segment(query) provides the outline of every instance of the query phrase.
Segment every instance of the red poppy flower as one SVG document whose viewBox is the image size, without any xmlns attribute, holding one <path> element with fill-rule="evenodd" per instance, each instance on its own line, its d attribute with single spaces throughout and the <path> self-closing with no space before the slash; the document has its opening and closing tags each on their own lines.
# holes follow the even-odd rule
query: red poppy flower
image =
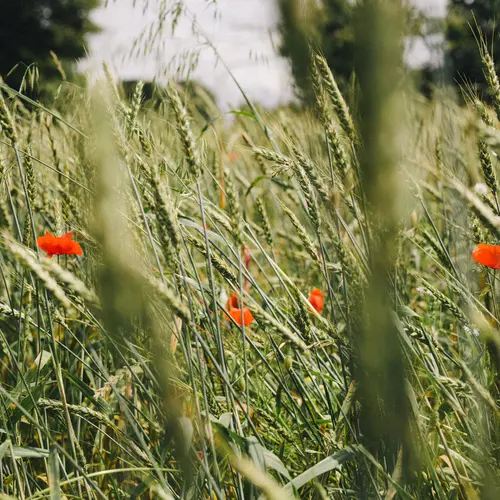
<svg viewBox="0 0 500 500">
<path fill-rule="evenodd" d="M 478 244 L 476 249 L 473 250 L 472 255 L 473 260 L 478 263 L 485 266 L 495 269 L 500 269 L 500 246 L 494 245 L 482 244 Z"/>
<path fill-rule="evenodd" d="M 233 292 L 229 298 L 226 304 L 226 308 L 228 309 L 239 308 L 239 301 L 237 296 L 235 292 Z"/>
<path fill-rule="evenodd" d="M 47 253 L 47 257 L 50 258 L 54 255 L 83 255 L 83 251 L 81 247 L 77 242 L 73 240 L 73 233 L 71 232 L 65 234 L 59 237 L 53 235 L 47 230 L 46 234 L 37 238 L 37 243 L 38 247 Z"/>
<path fill-rule="evenodd" d="M 314 288 L 310 293 L 309 297 L 308 299 L 313 308 L 319 313 L 321 313 L 323 309 L 324 305 L 324 299 L 323 294 L 320 289 Z"/>
<path fill-rule="evenodd" d="M 234 321 L 240 326 L 243 324 L 248 327 L 254 320 L 254 317 L 249 309 L 245 307 L 244 309 L 236 308 L 232 308 L 229 310 L 229 314 Z"/>
</svg>

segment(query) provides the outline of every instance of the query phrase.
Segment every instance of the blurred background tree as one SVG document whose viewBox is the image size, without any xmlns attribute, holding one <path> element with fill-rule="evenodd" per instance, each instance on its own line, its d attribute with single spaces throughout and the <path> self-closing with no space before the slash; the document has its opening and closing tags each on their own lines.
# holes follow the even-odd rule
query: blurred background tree
<svg viewBox="0 0 500 500">
<path fill-rule="evenodd" d="M 449 0 L 447 19 L 426 16 L 410 5 L 406 3 L 406 32 L 409 36 L 422 38 L 428 44 L 432 37 L 440 34 L 446 38 L 443 45 L 446 73 L 434 61 L 413 72 L 417 84 L 425 94 L 431 95 L 431 86 L 447 84 L 456 85 L 473 84 L 482 94 L 486 94 L 486 86 L 478 48 L 476 23 L 496 61 L 497 73 L 500 73 L 500 35 L 496 29 L 500 14 L 500 0 Z M 350 0 L 278 0 L 281 18 L 280 29 L 282 38 L 280 48 L 281 55 L 289 59 L 296 84 L 298 96 L 305 102 L 311 102 L 312 92 L 309 80 L 309 63 L 308 46 L 311 42 L 324 54 L 333 72 L 342 91 L 348 96 L 348 86 L 354 66 L 354 2 Z"/>
<path fill-rule="evenodd" d="M 449 0 L 448 13 L 446 24 L 447 52 L 447 66 L 456 83 L 461 84 L 467 83 L 475 85 L 481 94 L 487 97 L 487 87 L 484 76 L 480 57 L 478 57 L 477 26 L 482 34 L 488 48 L 495 58 L 497 75 L 500 71 L 500 33 L 497 28 L 500 20 L 500 0 Z"/>
<path fill-rule="evenodd" d="M 99 6 L 100 0 L 3 0 L 0 21 L 0 76 L 15 88 L 20 88 L 26 82 L 31 83 L 37 71 L 32 71 L 30 80 L 25 78 L 27 68 L 35 63 L 45 87 L 48 82 L 56 82 L 73 72 L 75 60 L 85 56 L 85 37 L 100 30 L 90 19 L 91 10 Z M 289 59 L 298 94 L 303 102 L 311 102 L 312 91 L 309 79 L 309 47 L 311 43 L 324 54 L 336 78 L 340 88 L 347 97 L 354 64 L 354 2 L 350 0 L 276 0 L 281 16 L 280 30 L 281 34 L 280 53 Z M 446 20 L 426 18 L 415 9 L 408 7 L 407 34 L 424 37 L 438 32 L 446 34 L 446 56 L 447 82 L 453 84 L 473 83 L 485 95 L 486 89 L 476 39 L 472 28 L 477 24 L 494 56 L 500 73 L 500 38 L 495 30 L 496 18 L 500 13 L 500 0 L 449 0 L 448 13 Z M 423 86 L 437 82 L 440 68 L 425 67 L 418 74 Z"/>
<path fill-rule="evenodd" d="M 278 0 L 281 18 L 280 29 L 281 39 L 280 53 L 290 61 L 293 76 L 295 80 L 298 95 L 304 102 L 311 102 L 312 92 L 309 76 L 309 47 L 310 43 L 325 56 L 341 90 L 345 96 L 349 95 L 349 83 L 353 74 L 355 53 L 354 31 L 355 27 L 355 3 L 351 0 Z M 407 34 L 417 36 L 424 36 L 425 17 L 409 3 L 401 2 L 404 6 L 406 29 Z"/>
<path fill-rule="evenodd" d="M 339 87 L 345 92 L 354 67 L 354 34 L 352 1 L 347 0 L 278 0 L 281 17 L 280 30 L 282 40 L 279 53 L 290 60 L 292 73 L 296 83 L 297 93 L 302 100 L 310 103 L 312 92 L 309 76 L 310 72 L 309 61 L 309 43 L 315 45 L 325 56 L 336 77 Z"/>
<path fill-rule="evenodd" d="M 0 76 L 10 85 L 15 88 L 20 88 L 23 84 L 27 68 L 35 63 L 43 83 L 63 78 L 73 71 L 75 60 L 85 55 L 85 35 L 99 31 L 97 26 L 90 20 L 90 12 L 99 5 L 99 0 L 3 0 L 0 19 Z"/>
</svg>

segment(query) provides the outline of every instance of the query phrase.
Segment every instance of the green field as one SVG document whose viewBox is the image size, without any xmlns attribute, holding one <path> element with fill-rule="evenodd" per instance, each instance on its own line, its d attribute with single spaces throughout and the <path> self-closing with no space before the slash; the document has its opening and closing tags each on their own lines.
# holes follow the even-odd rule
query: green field
<svg viewBox="0 0 500 500">
<path fill-rule="evenodd" d="M 344 100 L 322 55 L 312 53 L 310 71 L 316 98 L 315 109 L 288 107 L 266 112 L 249 105 L 224 117 L 202 88 L 170 84 L 145 102 L 140 82 L 129 100 L 111 76 L 86 89 L 65 83 L 50 106 L 43 106 L 1 83 L 0 110 L 0 499 L 70 498 L 251 499 L 263 498 L 500 499 L 499 309 L 496 270 L 475 263 L 470 254 L 477 243 L 500 243 L 500 211 L 496 173 L 500 148 L 500 87 L 488 52 L 480 51 L 491 96 L 486 101 L 467 90 L 464 103 L 442 88 L 429 100 L 414 91 L 409 77 L 397 68 L 397 49 L 385 51 L 396 34 L 378 24 L 364 43 L 366 63 L 359 75 L 359 93 Z M 57 236 L 70 232 L 84 251 L 80 257 L 62 243 L 36 244 L 47 231 Z M 308 299 L 313 288 L 322 291 L 324 307 Z"/>
</svg>

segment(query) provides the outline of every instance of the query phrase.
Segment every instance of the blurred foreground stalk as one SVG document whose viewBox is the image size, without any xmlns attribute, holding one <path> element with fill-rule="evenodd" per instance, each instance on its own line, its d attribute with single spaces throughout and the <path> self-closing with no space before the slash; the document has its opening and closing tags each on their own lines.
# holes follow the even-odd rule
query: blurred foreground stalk
<svg viewBox="0 0 500 500">
<path fill-rule="evenodd" d="M 400 2 L 395 0 L 364 0 L 359 6 L 357 24 L 357 73 L 360 85 L 360 101 L 361 131 L 363 147 L 360 158 L 363 189 L 371 229 L 370 248 L 371 279 L 366 297 L 365 316 L 356 344 L 358 350 L 357 373 L 362 407 L 360 422 L 365 445 L 387 463 L 389 469 L 395 466 L 399 450 L 403 447 L 403 461 L 407 464 L 408 424 L 407 397 L 405 393 L 405 374 L 403 357 L 392 313 L 391 282 L 396 259 L 398 214 L 398 195 L 401 191 L 398 181 L 398 136 L 401 132 L 402 126 L 398 107 L 398 74 L 402 59 L 402 12 Z"/>
<path fill-rule="evenodd" d="M 173 364 L 168 349 L 170 338 L 166 338 L 165 329 L 160 327 L 157 321 L 144 277 L 140 272 L 140 264 L 136 258 L 137 252 L 130 228 L 125 225 L 120 213 L 128 213 L 125 204 L 127 192 L 138 193 L 134 189 L 134 181 L 128 156 L 119 150 L 120 129 L 116 117 L 113 113 L 114 102 L 107 88 L 96 86 L 93 97 L 93 117 L 95 150 L 93 154 L 96 172 L 93 231 L 98 244 L 102 263 L 98 275 L 98 286 L 103 317 L 103 323 L 109 338 L 106 347 L 118 366 L 122 366 L 125 360 L 124 353 L 134 344 L 149 348 L 154 355 L 154 364 L 152 371 L 156 377 L 157 386 L 161 396 L 162 417 L 158 427 L 165 430 L 165 443 L 173 442 L 176 446 L 177 458 L 184 460 L 183 431 L 179 401 L 175 396 L 171 382 Z M 145 452 L 143 457 L 152 467 L 157 486 L 164 494 L 171 494 L 161 463 L 150 451 L 146 440 L 133 412 L 127 407 L 125 398 L 121 397 L 117 388 L 110 384 L 120 401 L 120 408 L 124 419 Z"/>
</svg>

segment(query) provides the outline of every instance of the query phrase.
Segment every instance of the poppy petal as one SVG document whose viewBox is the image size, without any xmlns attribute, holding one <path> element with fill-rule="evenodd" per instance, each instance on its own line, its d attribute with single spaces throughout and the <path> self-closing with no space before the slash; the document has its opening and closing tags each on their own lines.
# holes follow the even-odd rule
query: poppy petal
<svg viewBox="0 0 500 500">
<path fill-rule="evenodd" d="M 476 249 L 473 250 L 472 255 L 473 260 L 478 263 L 487 267 L 495 269 L 500 269 L 500 246 L 483 244 L 478 244 Z"/>
<path fill-rule="evenodd" d="M 226 306 L 228 309 L 239 308 L 239 301 L 237 296 L 235 292 L 233 292 L 230 296 L 227 302 Z"/>
<path fill-rule="evenodd" d="M 48 231 L 46 231 L 45 236 L 41 236 L 37 238 L 37 244 L 39 248 L 47 253 L 49 258 L 53 255 L 83 255 L 83 251 L 79 243 L 72 239 L 73 233 L 71 232 L 65 234 L 60 237 L 54 236 Z"/>
<path fill-rule="evenodd" d="M 241 308 L 232 308 L 229 310 L 229 314 L 234 321 L 241 327 L 243 323 L 245 326 L 249 326 L 254 320 L 254 318 L 250 310 L 247 308 L 239 309 Z"/>
<path fill-rule="evenodd" d="M 75 241 L 72 242 L 71 253 L 81 256 L 83 255 L 83 251 L 79 243 Z"/>
<path fill-rule="evenodd" d="M 324 307 L 324 299 L 323 294 L 320 289 L 315 288 L 311 291 L 308 299 L 312 307 L 319 313 L 321 313 Z"/>
</svg>

